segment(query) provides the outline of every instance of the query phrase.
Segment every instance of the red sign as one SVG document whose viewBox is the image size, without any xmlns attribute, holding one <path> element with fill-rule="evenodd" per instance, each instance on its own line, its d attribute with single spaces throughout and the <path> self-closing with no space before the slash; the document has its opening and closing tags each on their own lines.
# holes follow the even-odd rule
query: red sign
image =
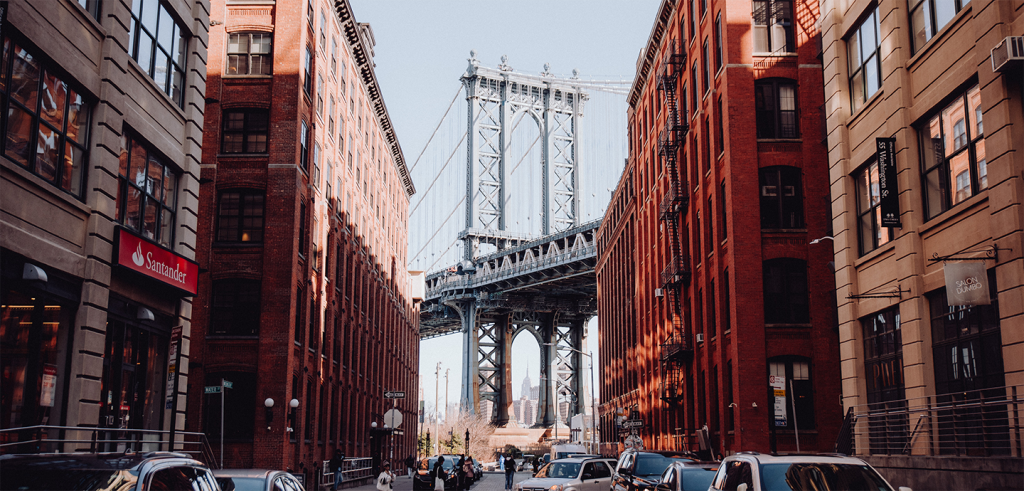
<svg viewBox="0 0 1024 491">
<path fill-rule="evenodd" d="M 124 229 L 117 228 L 117 248 L 115 254 L 115 263 L 191 294 L 195 296 L 197 289 L 199 268 L 198 264 L 146 240 Z"/>
</svg>

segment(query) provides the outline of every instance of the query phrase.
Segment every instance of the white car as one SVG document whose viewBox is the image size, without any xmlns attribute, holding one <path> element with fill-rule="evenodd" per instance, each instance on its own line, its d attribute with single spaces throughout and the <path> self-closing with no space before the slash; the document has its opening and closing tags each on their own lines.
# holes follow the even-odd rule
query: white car
<svg viewBox="0 0 1024 491">
<path fill-rule="evenodd" d="M 872 467 L 861 459 L 838 455 L 768 455 L 755 452 L 741 452 L 723 459 L 708 491 L 732 490 L 739 491 L 783 491 L 816 489 L 821 491 L 854 489 L 861 490 L 894 491 L 891 485 Z M 906 487 L 900 487 L 898 491 L 913 491 Z"/>
<path fill-rule="evenodd" d="M 567 458 L 552 461 L 541 468 L 534 477 L 515 484 L 513 490 L 518 491 L 608 491 L 610 487 L 612 471 L 615 465 L 615 461 L 611 459 L 597 458 Z"/>
</svg>

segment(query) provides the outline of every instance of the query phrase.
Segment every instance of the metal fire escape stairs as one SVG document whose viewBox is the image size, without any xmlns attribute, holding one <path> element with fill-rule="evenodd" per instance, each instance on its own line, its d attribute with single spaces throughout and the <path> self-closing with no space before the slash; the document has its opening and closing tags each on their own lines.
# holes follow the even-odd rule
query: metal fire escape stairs
<svg viewBox="0 0 1024 491">
<path fill-rule="evenodd" d="M 660 392 L 661 399 L 674 406 L 684 399 L 684 364 L 693 358 L 693 347 L 685 328 L 685 317 L 682 307 L 682 289 L 691 279 L 691 269 L 680 236 L 681 213 L 688 207 L 688 187 L 680 172 L 678 158 L 689 129 L 685 113 L 681 119 L 677 90 L 680 77 L 685 71 L 686 54 L 676 43 L 672 43 L 658 73 L 658 89 L 662 93 L 667 111 L 665 126 L 659 134 L 659 154 L 666 164 L 669 185 L 659 207 L 660 219 L 666 221 L 671 259 L 661 274 L 662 291 L 668 295 L 671 305 L 670 312 L 673 326 L 672 333 L 661 346 L 662 378 Z"/>
</svg>

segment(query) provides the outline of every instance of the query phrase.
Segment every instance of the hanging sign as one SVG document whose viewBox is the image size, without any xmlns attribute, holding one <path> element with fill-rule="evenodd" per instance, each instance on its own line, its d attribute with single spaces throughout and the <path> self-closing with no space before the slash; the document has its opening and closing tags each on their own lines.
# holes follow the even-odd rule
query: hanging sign
<svg viewBox="0 0 1024 491">
<path fill-rule="evenodd" d="M 774 425 L 777 427 L 784 427 L 788 426 L 786 407 L 786 390 L 785 392 L 786 381 L 785 376 L 770 375 L 769 378 L 769 384 L 772 389 L 774 397 Z"/>
<path fill-rule="evenodd" d="M 115 264 L 137 272 L 161 282 L 170 285 L 191 295 L 195 295 L 197 291 L 199 267 L 198 263 L 178 255 L 122 228 L 118 228 L 116 241 Z"/>
<path fill-rule="evenodd" d="M 901 227 L 898 192 L 897 174 L 895 156 L 895 148 L 896 142 L 895 138 L 876 138 L 876 158 L 879 174 L 879 189 L 881 220 L 881 227 Z"/>
<path fill-rule="evenodd" d="M 947 301 L 949 305 L 990 305 L 990 295 L 984 261 L 946 262 L 943 266 L 946 286 Z"/>
</svg>

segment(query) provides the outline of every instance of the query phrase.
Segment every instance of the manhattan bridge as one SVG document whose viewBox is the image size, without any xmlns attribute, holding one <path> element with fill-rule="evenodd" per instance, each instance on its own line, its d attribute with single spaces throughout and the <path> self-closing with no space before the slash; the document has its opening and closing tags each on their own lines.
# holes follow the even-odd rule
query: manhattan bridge
<svg viewBox="0 0 1024 491">
<path fill-rule="evenodd" d="M 520 333 L 533 335 L 540 349 L 540 384 L 537 425 L 549 427 L 565 417 L 557 415 L 557 394 L 573 394 L 569 414 L 590 413 L 585 398 L 590 395 L 583 356 L 586 351 L 585 324 L 596 315 L 596 232 L 627 155 L 625 94 L 631 81 L 584 80 L 574 68 L 571 76 L 556 76 L 546 64 L 542 73 L 531 74 L 514 69 L 504 55 L 498 68 L 483 67 L 473 51 L 457 93 L 411 168 L 413 178 L 423 190 L 410 205 L 410 270 L 426 272 L 426 293 L 421 308 L 421 339 L 461 333 L 463 356 L 460 406 L 477 412 L 483 401 L 492 401 L 491 422 L 501 427 L 509 422 L 512 402 L 512 342 Z"/>
</svg>

